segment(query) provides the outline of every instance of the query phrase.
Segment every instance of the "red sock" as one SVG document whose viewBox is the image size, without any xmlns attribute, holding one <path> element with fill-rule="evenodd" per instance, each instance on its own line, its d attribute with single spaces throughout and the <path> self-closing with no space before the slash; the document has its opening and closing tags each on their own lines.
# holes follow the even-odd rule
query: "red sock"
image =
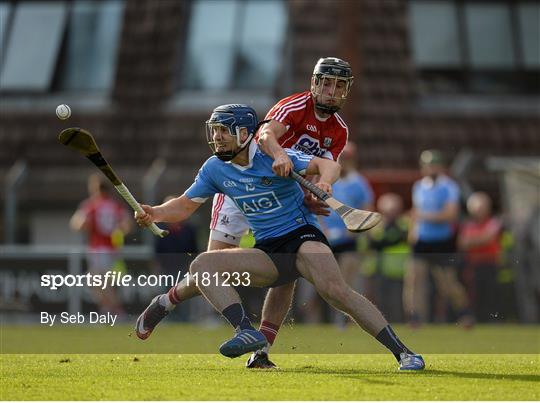
<svg viewBox="0 0 540 403">
<path fill-rule="evenodd" d="M 181 302 L 177 295 L 176 290 L 176 286 L 175 284 L 168 292 L 168 297 L 171 304 L 176 305 Z"/>
<path fill-rule="evenodd" d="M 280 326 L 267 321 L 263 320 L 261 324 L 259 329 L 265 336 L 270 345 L 272 345 L 273 344 L 279 330 Z"/>
</svg>

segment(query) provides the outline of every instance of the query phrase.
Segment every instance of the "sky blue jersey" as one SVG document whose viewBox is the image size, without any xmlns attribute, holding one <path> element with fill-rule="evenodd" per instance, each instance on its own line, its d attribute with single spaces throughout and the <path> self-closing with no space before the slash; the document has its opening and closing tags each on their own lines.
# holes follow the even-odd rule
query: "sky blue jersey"
<svg viewBox="0 0 540 403">
<path fill-rule="evenodd" d="M 368 182 L 363 176 L 356 172 L 352 172 L 335 182 L 332 187 L 333 193 L 333 197 L 354 208 L 360 209 L 373 202 L 373 192 Z M 343 221 L 337 213 L 332 210 L 330 216 L 326 217 L 322 217 L 321 225 L 326 236 L 329 242 L 332 246 L 337 246 L 356 240 L 356 235 L 348 231 Z"/>
<path fill-rule="evenodd" d="M 282 236 L 304 225 L 309 224 L 319 227 L 315 215 L 308 210 L 303 203 L 304 194 L 299 184 L 290 178 L 285 178 L 275 175 L 272 169 L 273 159 L 262 152 L 253 141 L 249 148 L 250 164 L 246 166 L 242 166 L 229 162 L 224 162 L 213 156 L 206 161 L 201 168 L 193 183 L 185 193 L 188 198 L 199 203 L 203 203 L 210 197 L 217 193 L 222 193 L 230 197 L 247 219 L 255 237 L 256 241 Z M 313 156 L 289 149 L 285 149 L 293 164 L 295 172 L 304 173 Z"/>
<path fill-rule="evenodd" d="M 414 183 L 412 194 L 414 207 L 422 212 L 435 213 L 441 212 L 448 203 L 459 203 L 460 194 L 458 185 L 450 177 L 443 175 L 439 175 L 434 183 L 430 177 L 425 177 Z M 451 238 L 454 234 L 454 228 L 452 224 L 445 222 L 431 222 L 423 220 L 419 220 L 418 225 L 418 239 L 421 241 L 443 241 Z"/>
</svg>

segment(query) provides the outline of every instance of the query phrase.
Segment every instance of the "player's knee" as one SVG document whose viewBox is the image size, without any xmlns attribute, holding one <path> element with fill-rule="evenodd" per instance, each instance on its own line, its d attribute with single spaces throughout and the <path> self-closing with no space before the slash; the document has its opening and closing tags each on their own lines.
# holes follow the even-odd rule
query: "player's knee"
<svg viewBox="0 0 540 403">
<path fill-rule="evenodd" d="M 347 301 L 346 301 L 338 295 L 334 294 L 330 295 L 329 295 L 324 299 L 334 308 L 343 311 L 347 311 Z"/>
<path fill-rule="evenodd" d="M 344 283 L 338 287 L 336 287 L 333 294 L 334 296 L 334 302 L 338 307 L 340 309 L 344 309 L 349 303 L 352 299 L 351 292 L 353 291 Z"/>
<path fill-rule="evenodd" d="M 201 273 L 205 271 L 209 271 L 210 267 L 210 261 L 209 263 L 210 258 L 209 253 L 205 252 L 204 252 L 200 254 L 192 261 L 189 271 L 193 275 L 197 273 Z"/>
<path fill-rule="evenodd" d="M 334 305 L 337 304 L 342 304 L 346 300 L 347 292 L 347 288 L 344 282 L 339 281 L 328 281 L 318 285 L 317 289 L 322 298 Z"/>
</svg>

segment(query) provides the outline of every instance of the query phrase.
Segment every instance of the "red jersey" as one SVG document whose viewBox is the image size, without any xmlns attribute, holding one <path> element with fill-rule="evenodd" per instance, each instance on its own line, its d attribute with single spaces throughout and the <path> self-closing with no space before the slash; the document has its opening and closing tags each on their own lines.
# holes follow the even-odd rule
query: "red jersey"
<svg viewBox="0 0 540 403">
<path fill-rule="evenodd" d="M 88 243 L 90 249 L 117 249 L 113 243 L 112 238 L 113 233 L 119 226 L 122 220 L 127 219 L 127 213 L 123 206 L 115 200 L 109 197 L 92 197 L 82 202 L 80 209 L 85 214 L 88 227 L 88 232 L 89 236 Z"/>
<path fill-rule="evenodd" d="M 489 242 L 483 245 L 473 247 L 467 250 L 466 254 L 468 262 L 472 264 L 485 263 L 496 263 L 499 261 L 501 250 L 500 236 L 497 236 Z M 461 228 L 460 231 L 461 236 L 469 237 L 473 238 L 484 234 L 488 231 L 496 231 L 500 233 L 502 226 L 500 221 L 496 218 L 492 217 L 482 222 L 478 222 L 471 220 L 464 223 Z"/>
<path fill-rule="evenodd" d="M 348 128 L 342 118 L 336 113 L 326 119 L 322 120 L 315 115 L 314 104 L 310 90 L 302 93 L 294 94 L 278 102 L 266 115 L 265 120 L 276 120 L 286 126 L 287 131 L 278 141 L 283 148 L 291 148 L 312 155 L 329 159 L 336 161 L 347 142 L 348 136 Z"/>
</svg>

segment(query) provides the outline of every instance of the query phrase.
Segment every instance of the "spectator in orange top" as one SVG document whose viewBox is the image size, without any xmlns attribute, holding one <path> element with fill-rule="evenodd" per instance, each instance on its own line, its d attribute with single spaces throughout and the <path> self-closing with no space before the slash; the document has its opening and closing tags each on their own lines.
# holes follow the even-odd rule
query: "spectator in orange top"
<svg viewBox="0 0 540 403">
<path fill-rule="evenodd" d="M 458 240 L 458 246 L 465 254 L 465 279 L 476 318 L 480 321 L 490 321 L 497 316 L 497 294 L 496 290 L 497 284 L 496 280 L 501 254 L 501 245 L 500 238 L 502 227 L 500 220 L 492 215 L 492 203 L 490 198 L 485 192 L 475 192 L 467 199 L 467 209 L 471 219 L 464 222 L 460 230 Z"/>
</svg>

